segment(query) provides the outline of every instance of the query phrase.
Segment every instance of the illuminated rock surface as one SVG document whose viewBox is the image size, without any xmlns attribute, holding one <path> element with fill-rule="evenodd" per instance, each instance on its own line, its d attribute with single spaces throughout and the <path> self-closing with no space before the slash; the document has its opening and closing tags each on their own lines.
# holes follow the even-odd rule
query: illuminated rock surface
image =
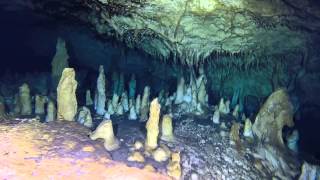
<svg viewBox="0 0 320 180">
<path fill-rule="evenodd" d="M 116 180 L 129 178 L 139 180 L 148 179 L 170 179 L 165 176 L 138 169 L 139 168 L 129 167 L 122 163 L 113 161 L 110 155 L 104 148 L 102 143 L 91 141 L 88 137 L 89 130 L 74 122 L 56 122 L 47 124 L 43 124 L 36 122 L 31 122 L 7 121 L 0 124 L 0 137 L 1 145 L 0 152 L 0 177 L 6 179 L 46 179 L 50 178 L 59 179 L 112 179 Z"/>
</svg>

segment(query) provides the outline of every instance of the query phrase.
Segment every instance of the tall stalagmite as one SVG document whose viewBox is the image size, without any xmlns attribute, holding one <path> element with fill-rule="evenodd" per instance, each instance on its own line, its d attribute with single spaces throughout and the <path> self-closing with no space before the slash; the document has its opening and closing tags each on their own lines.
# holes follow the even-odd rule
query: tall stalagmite
<svg viewBox="0 0 320 180">
<path fill-rule="evenodd" d="M 106 89 L 105 89 L 106 84 L 105 79 L 104 68 L 105 67 L 101 66 L 99 68 L 99 75 L 97 81 L 97 88 L 95 98 L 95 109 L 97 114 L 100 115 L 104 115 L 104 114 L 106 110 L 105 109 L 106 97 L 105 93 Z"/>
<path fill-rule="evenodd" d="M 158 145 L 157 143 L 159 131 L 159 127 L 160 111 L 161 106 L 160 105 L 157 98 L 151 102 L 150 109 L 149 118 L 146 124 L 147 134 L 145 145 L 147 149 L 151 150 L 155 149 Z"/>
<path fill-rule="evenodd" d="M 52 72 L 51 71 L 52 85 L 52 89 L 55 89 L 57 86 L 61 76 L 64 69 L 65 68 L 69 67 L 68 61 L 69 57 L 66 46 L 66 42 L 61 38 L 58 38 L 56 46 L 56 52 L 51 64 Z"/>
<path fill-rule="evenodd" d="M 62 74 L 62 76 L 58 85 L 57 92 L 57 104 L 58 108 L 57 117 L 60 121 L 61 120 L 73 121 L 75 116 L 77 112 L 77 103 L 76 94 L 77 82 L 75 79 L 75 72 L 73 68 L 65 68 Z"/>
<path fill-rule="evenodd" d="M 20 85 L 19 91 L 19 95 L 21 115 L 31 115 L 32 111 L 31 98 L 30 93 L 30 89 L 28 85 L 29 84 L 24 83 L 21 87 Z"/>
</svg>

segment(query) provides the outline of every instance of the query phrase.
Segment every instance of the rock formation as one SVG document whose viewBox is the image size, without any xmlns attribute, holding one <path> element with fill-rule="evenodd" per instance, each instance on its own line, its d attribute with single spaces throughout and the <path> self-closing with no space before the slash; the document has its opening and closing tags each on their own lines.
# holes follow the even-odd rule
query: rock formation
<svg viewBox="0 0 320 180">
<path fill-rule="evenodd" d="M 57 115 L 55 104 L 52 100 L 49 100 L 47 105 L 47 109 L 46 120 L 44 121 L 49 122 L 51 122 L 56 120 L 56 113 Z"/>
<path fill-rule="evenodd" d="M 77 122 L 85 126 L 86 127 L 91 128 L 93 125 L 91 113 L 89 109 L 88 108 L 84 106 L 85 107 L 81 107 L 79 110 L 77 117 Z"/>
<path fill-rule="evenodd" d="M 91 96 L 91 92 L 92 91 L 88 90 L 86 92 L 86 106 L 90 106 L 94 104 Z"/>
<path fill-rule="evenodd" d="M 38 95 L 36 95 L 35 98 L 35 114 L 41 115 L 45 114 L 45 105 L 47 97 Z"/>
<path fill-rule="evenodd" d="M 133 99 L 135 98 L 136 88 L 136 79 L 134 73 L 131 77 L 130 81 L 129 82 L 129 99 Z"/>
<path fill-rule="evenodd" d="M 291 150 L 296 153 L 298 153 L 299 147 L 298 149 L 299 134 L 298 130 L 294 130 L 291 135 L 290 134 L 287 138 L 287 147 Z"/>
<path fill-rule="evenodd" d="M 178 81 L 176 93 L 176 98 L 174 103 L 177 104 L 179 104 L 183 102 L 183 99 L 185 91 L 185 81 L 183 77 L 181 77 L 179 81 Z"/>
<path fill-rule="evenodd" d="M 257 137 L 259 141 L 281 147 L 285 147 L 283 140 L 282 134 L 282 130 L 285 125 L 291 127 L 294 125 L 293 118 L 293 107 L 285 90 L 283 89 L 279 89 L 270 95 L 269 97 L 261 108 L 259 112 L 256 117 L 255 121 L 252 128 L 253 134 Z"/>
<path fill-rule="evenodd" d="M 65 68 L 63 71 L 60 81 L 57 88 L 57 118 L 60 120 L 74 121 L 74 118 L 77 112 L 77 105 L 78 107 L 76 96 L 77 82 L 75 79 L 75 72 L 73 68 Z"/>
<path fill-rule="evenodd" d="M 310 164 L 306 162 L 304 162 L 302 167 L 301 174 L 299 178 L 299 180 L 319 180 L 320 178 L 320 168 L 319 166 Z"/>
<path fill-rule="evenodd" d="M 212 118 L 213 123 L 215 124 L 219 124 L 220 122 L 220 111 L 217 109 L 216 109 Z"/>
<path fill-rule="evenodd" d="M 104 141 L 104 147 L 105 147 L 107 151 L 113 151 L 119 148 L 120 147 L 120 143 L 114 135 L 113 129 L 112 122 L 111 120 L 103 120 L 99 125 L 94 132 L 91 133 L 90 138 L 93 140 L 99 139 L 103 139 Z"/>
<path fill-rule="evenodd" d="M 140 116 L 140 121 L 144 121 L 143 122 L 147 120 L 148 119 L 149 105 L 150 89 L 149 85 L 148 87 L 147 85 L 144 89 L 144 91 L 141 103 Z"/>
<path fill-rule="evenodd" d="M 169 158 L 170 154 L 169 154 L 162 148 L 160 147 L 156 149 L 152 154 L 154 160 L 158 162 L 163 162 L 167 160 Z"/>
<path fill-rule="evenodd" d="M 137 115 L 140 115 L 141 105 L 141 96 L 142 95 L 138 94 L 135 102 L 135 108 Z"/>
<path fill-rule="evenodd" d="M 150 109 L 149 118 L 146 124 L 147 134 L 146 141 L 145 143 L 146 149 L 150 149 L 151 150 L 155 149 L 158 145 L 157 141 L 158 141 L 159 128 L 160 110 L 161 107 L 159 103 L 157 98 L 151 102 Z"/>
<path fill-rule="evenodd" d="M 95 98 L 95 109 L 97 114 L 100 115 L 104 115 L 105 111 L 106 95 L 105 96 L 106 90 L 106 80 L 103 66 L 101 65 L 99 68 L 99 75 L 97 81 L 97 86 Z"/>
<path fill-rule="evenodd" d="M 172 122 L 172 117 L 169 115 L 164 115 L 162 119 L 162 123 L 161 130 L 162 128 L 161 135 L 161 140 L 167 141 L 170 142 L 174 141 L 173 127 Z"/>
<path fill-rule="evenodd" d="M 167 174 L 176 180 L 179 180 L 181 178 L 182 172 L 180 163 L 181 161 L 180 154 L 179 152 L 177 153 L 172 153 L 171 155 L 171 159 L 168 165 L 167 166 Z"/>
<path fill-rule="evenodd" d="M 244 128 L 243 135 L 248 138 L 253 138 L 252 128 L 252 124 L 250 119 L 248 117 L 245 121 L 245 122 Z"/>
<path fill-rule="evenodd" d="M 19 96 L 20 110 L 21 110 L 20 114 L 23 115 L 31 115 L 32 113 L 32 108 L 31 101 L 30 90 L 28 84 L 24 83 L 23 85 L 19 87 Z"/>
<path fill-rule="evenodd" d="M 135 109 L 136 108 L 132 105 L 130 108 L 129 116 L 128 119 L 131 120 L 136 120 L 137 119 L 137 115 Z"/>
<path fill-rule="evenodd" d="M 145 162 L 145 158 L 144 157 L 140 152 L 136 151 L 135 151 L 131 153 L 127 159 L 129 161 L 138 162 L 142 163 Z"/>
<path fill-rule="evenodd" d="M 61 38 L 58 38 L 56 46 L 56 52 L 52 61 L 51 66 L 52 70 L 51 74 L 52 78 L 52 89 L 55 89 L 57 86 L 63 71 L 65 68 L 69 67 L 68 61 L 69 57 L 66 46 L 66 42 Z"/>
</svg>

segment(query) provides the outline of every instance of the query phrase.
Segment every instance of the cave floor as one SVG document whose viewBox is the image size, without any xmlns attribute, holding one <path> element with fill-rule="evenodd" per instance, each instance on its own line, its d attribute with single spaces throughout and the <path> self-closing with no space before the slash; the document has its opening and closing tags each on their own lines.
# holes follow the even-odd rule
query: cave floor
<svg viewBox="0 0 320 180">
<path fill-rule="evenodd" d="M 139 169 L 134 167 L 130 167 L 123 163 L 111 160 L 110 154 L 104 148 L 101 142 L 97 141 L 91 141 L 88 137 L 89 130 L 74 122 L 55 122 L 46 124 L 37 122 L 25 122 L 14 120 L 9 121 L 2 121 L 0 125 L 0 175 L 1 179 L 88 179 L 106 179 L 110 180 L 129 179 L 143 180 L 158 179 L 170 179 L 158 173 L 154 173 Z"/>
<path fill-rule="evenodd" d="M 92 141 L 88 136 L 90 129 L 84 127 L 75 122 L 61 122 L 41 123 L 35 120 L 29 119 L 17 119 L 0 122 L 0 167 L 0 176 L 4 179 L 89 179 L 150 179 L 154 180 L 159 179 L 171 179 L 167 176 L 166 169 L 168 161 L 160 163 L 155 161 L 150 157 L 145 156 L 145 162 L 141 163 L 127 161 L 128 156 L 133 150 L 133 143 L 138 140 L 144 143 L 145 135 L 144 124 L 136 121 L 130 121 L 123 117 L 114 118 L 114 130 L 117 137 L 121 143 L 120 149 L 108 153 L 104 148 L 102 140 Z M 226 127 L 214 126 L 205 117 L 201 118 L 190 115 L 184 116 L 176 117 L 174 125 L 175 141 L 170 143 L 159 141 L 159 144 L 164 144 L 173 152 L 180 152 L 181 156 L 182 175 L 182 179 L 189 179 L 196 177 L 200 179 L 269 179 L 270 177 L 266 170 L 262 168 L 253 158 L 253 150 L 250 144 L 241 138 L 241 147 L 234 147 L 229 141 L 230 121 L 225 121 Z M 156 169 L 157 173 L 153 173 L 142 169 L 146 164 L 150 164 Z M 102 120 L 97 117 L 94 117 L 96 125 Z"/>
</svg>

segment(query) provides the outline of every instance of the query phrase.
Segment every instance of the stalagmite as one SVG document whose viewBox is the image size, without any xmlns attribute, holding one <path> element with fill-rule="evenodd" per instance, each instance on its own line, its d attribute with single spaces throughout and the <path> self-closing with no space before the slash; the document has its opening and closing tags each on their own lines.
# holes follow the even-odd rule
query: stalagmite
<svg viewBox="0 0 320 180">
<path fill-rule="evenodd" d="M 252 124 L 250 119 L 248 117 L 245 121 L 244 130 L 243 134 L 245 138 L 246 137 L 249 138 L 253 138 L 252 128 Z"/>
<path fill-rule="evenodd" d="M 298 130 L 294 130 L 290 136 L 288 136 L 287 141 L 287 147 L 291 150 L 296 153 L 298 152 L 298 148 L 299 134 Z"/>
<path fill-rule="evenodd" d="M 56 120 L 56 110 L 55 103 L 51 100 L 49 100 L 47 107 L 47 111 L 46 120 L 44 121 L 48 122 L 51 122 Z"/>
<path fill-rule="evenodd" d="M 176 95 L 175 104 L 179 104 L 183 102 L 185 87 L 185 81 L 183 77 L 181 77 L 179 83 L 178 81 Z"/>
<path fill-rule="evenodd" d="M 230 100 L 227 100 L 225 104 L 225 114 L 229 114 L 230 112 Z"/>
<path fill-rule="evenodd" d="M 191 104 L 191 103 L 193 99 L 192 95 L 192 91 L 191 87 L 188 87 L 186 90 L 186 91 L 183 97 L 183 101 L 181 102 L 187 102 L 185 103 Z M 177 104 L 176 102 L 175 104 Z M 179 102 L 178 104 L 180 104 Z"/>
<path fill-rule="evenodd" d="M 86 127 L 91 128 L 93 125 L 92 118 L 90 110 L 86 107 L 82 107 L 81 109 L 80 107 L 77 117 L 77 122 L 85 126 Z"/>
<path fill-rule="evenodd" d="M 141 105 L 140 116 L 140 121 L 144 121 L 143 122 L 147 120 L 148 119 L 149 105 L 150 89 L 149 85 L 148 87 L 147 85 L 144 89 L 144 93 L 142 99 Z"/>
<path fill-rule="evenodd" d="M 91 140 L 102 139 L 104 140 L 104 146 L 107 151 L 113 151 L 119 148 L 120 146 L 120 144 L 118 140 L 114 135 L 113 127 L 112 125 L 112 121 L 110 120 L 103 120 L 99 125 L 94 132 L 92 132 L 90 136 Z"/>
<path fill-rule="evenodd" d="M 90 90 L 87 90 L 86 93 L 86 106 L 90 106 L 93 105 L 93 100 L 92 99 Z"/>
<path fill-rule="evenodd" d="M 19 97 L 20 107 L 21 113 L 19 114 L 24 115 L 30 115 L 32 114 L 32 110 L 31 99 L 29 86 L 25 83 L 23 85 L 19 87 Z"/>
<path fill-rule="evenodd" d="M 182 174 L 180 162 L 181 162 L 180 154 L 179 152 L 177 153 L 172 153 L 171 155 L 171 159 L 168 165 L 167 166 L 167 174 L 176 180 L 179 180 L 181 178 L 181 174 Z"/>
<path fill-rule="evenodd" d="M 75 72 L 73 68 L 65 68 L 62 74 L 57 90 L 57 104 L 58 108 L 57 117 L 60 121 L 61 120 L 73 121 L 75 116 L 77 112 L 77 103 L 76 94 L 77 82 L 75 79 Z"/>
<path fill-rule="evenodd" d="M 117 104 L 116 115 L 123 115 L 124 114 L 124 110 L 122 105 L 120 101 L 118 105 Z"/>
<path fill-rule="evenodd" d="M 60 38 L 58 38 L 56 48 L 56 52 L 51 64 L 52 72 L 51 71 L 52 81 L 52 87 L 54 90 L 57 86 L 63 71 L 65 68 L 69 67 L 68 61 L 69 57 L 66 47 L 66 44 L 64 40 Z"/>
<path fill-rule="evenodd" d="M 219 111 L 224 114 L 227 114 L 227 108 L 224 102 L 224 100 L 222 97 L 219 104 Z"/>
<path fill-rule="evenodd" d="M 134 153 L 133 151 L 127 159 L 128 161 L 137 162 L 141 162 L 139 163 L 145 162 L 145 158 L 144 157 L 141 153 L 142 152 L 136 151 L 134 151 Z"/>
<path fill-rule="evenodd" d="M 100 115 L 104 115 L 105 111 L 106 95 L 105 96 L 106 86 L 104 68 L 102 65 L 99 68 L 99 75 L 97 81 L 97 86 L 95 100 L 95 109 L 97 114 Z"/>
<path fill-rule="evenodd" d="M 124 74 L 122 72 L 120 75 L 119 83 L 118 92 L 117 93 L 119 96 L 123 93 L 124 89 L 125 82 L 124 78 Z"/>
<path fill-rule="evenodd" d="M 240 124 L 238 123 L 233 123 L 233 124 L 230 131 L 230 144 L 236 145 L 240 143 L 240 135 L 239 137 Z"/>
<path fill-rule="evenodd" d="M 119 96 L 115 93 L 114 95 L 113 93 L 112 102 L 113 110 L 116 111 L 118 106 L 119 100 Z"/>
<path fill-rule="evenodd" d="M 215 124 L 219 124 L 220 122 L 220 111 L 217 109 L 216 109 L 212 118 L 213 123 Z"/>
<path fill-rule="evenodd" d="M 132 120 L 136 120 L 137 119 L 137 115 L 135 109 L 135 108 L 136 107 L 132 106 L 130 108 L 129 118 L 127 119 Z"/>
<path fill-rule="evenodd" d="M 4 99 L 1 95 L 0 98 L 0 120 L 6 119 L 6 115 L 7 117 L 6 112 L 6 111 Z"/>
<path fill-rule="evenodd" d="M 162 120 L 162 124 L 161 129 L 162 129 L 161 134 L 162 132 L 161 136 L 161 140 L 168 141 L 166 142 L 170 142 L 174 141 L 173 127 L 172 122 L 172 117 L 169 115 L 164 115 Z"/>
<path fill-rule="evenodd" d="M 118 93 L 119 85 L 119 76 L 117 72 L 113 72 L 112 75 L 112 92 L 113 94 L 117 94 Z"/>
<path fill-rule="evenodd" d="M 137 115 L 140 115 L 141 105 L 141 96 L 139 93 L 136 98 L 135 107 L 135 108 Z"/>
<path fill-rule="evenodd" d="M 236 105 L 234 109 L 232 114 L 234 118 L 235 117 L 237 120 L 239 117 L 239 107 L 241 106 L 237 105 Z"/>
<path fill-rule="evenodd" d="M 36 114 L 40 115 L 45 114 L 45 109 L 46 97 L 44 96 L 36 95 L 35 98 L 35 114 Z"/>
<path fill-rule="evenodd" d="M 129 84 L 129 99 L 131 99 L 135 98 L 136 86 L 136 79 L 134 73 L 131 77 Z"/>
<path fill-rule="evenodd" d="M 14 113 L 15 115 L 19 115 L 21 111 L 20 98 L 19 93 L 17 93 L 16 95 L 15 93 L 14 102 Z"/>
<path fill-rule="evenodd" d="M 145 145 L 146 149 L 152 150 L 156 148 L 158 146 L 157 141 L 159 132 L 159 128 L 160 110 L 161 106 L 160 105 L 158 102 L 158 99 L 156 98 L 151 102 L 150 109 L 149 118 L 146 124 L 147 134 Z"/>
<path fill-rule="evenodd" d="M 167 160 L 169 158 L 170 154 L 169 154 L 162 148 L 160 147 L 156 149 L 152 154 L 154 160 L 158 162 L 163 162 Z"/>
<path fill-rule="evenodd" d="M 124 112 L 128 112 L 129 110 L 129 102 L 128 97 L 126 92 L 124 91 L 122 94 L 121 99 L 121 103 L 123 107 L 124 111 Z"/>
<path fill-rule="evenodd" d="M 206 104 L 206 98 L 207 96 L 205 84 L 204 80 L 203 80 L 200 85 L 198 95 L 198 102 L 201 104 Z"/>
<path fill-rule="evenodd" d="M 270 95 L 269 97 L 261 108 L 259 112 L 256 117 L 255 121 L 252 128 L 253 134 L 257 137 L 259 141 L 280 147 L 285 147 L 282 136 L 282 130 L 284 126 L 293 127 L 294 124 L 293 119 L 293 107 L 290 101 L 286 91 L 283 89 L 279 89 Z"/>
<path fill-rule="evenodd" d="M 108 109 L 107 110 L 108 114 L 113 115 L 115 112 L 113 107 L 112 102 L 110 99 L 108 102 Z"/>
<path fill-rule="evenodd" d="M 306 162 L 304 162 L 301 168 L 301 175 L 300 175 L 298 180 L 319 180 L 320 178 L 320 166 L 318 165 L 313 165 Z"/>
</svg>

